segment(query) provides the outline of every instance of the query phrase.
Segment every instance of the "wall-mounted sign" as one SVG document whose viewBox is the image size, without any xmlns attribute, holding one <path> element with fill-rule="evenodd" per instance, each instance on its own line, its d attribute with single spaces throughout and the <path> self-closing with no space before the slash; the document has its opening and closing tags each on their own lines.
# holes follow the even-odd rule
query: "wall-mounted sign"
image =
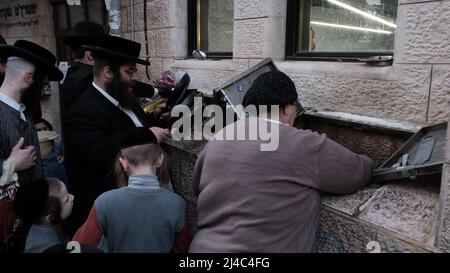
<svg viewBox="0 0 450 273">
<path fill-rule="evenodd" d="M 12 17 L 16 17 L 23 18 L 27 15 L 35 15 L 37 10 L 37 5 L 36 3 L 24 4 L 19 4 L 21 3 L 8 7 L 0 7 L 0 19 L 7 21 Z M 15 19 L 17 18 L 12 18 Z"/>
<path fill-rule="evenodd" d="M 27 27 L 39 25 L 39 19 L 36 18 L 38 6 L 37 2 L 33 3 L 15 3 L 17 4 L 12 3 L 8 5 L 0 5 L 0 28 L 23 27 Z"/>
<path fill-rule="evenodd" d="M 78 6 L 81 5 L 81 0 L 67 0 L 67 3 L 69 6 L 78 5 Z"/>
</svg>

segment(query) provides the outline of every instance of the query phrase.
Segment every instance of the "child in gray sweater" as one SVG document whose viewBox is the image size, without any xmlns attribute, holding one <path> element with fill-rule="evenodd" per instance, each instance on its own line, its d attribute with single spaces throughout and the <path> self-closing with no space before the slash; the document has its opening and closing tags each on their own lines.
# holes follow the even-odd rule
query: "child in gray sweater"
<svg viewBox="0 0 450 273">
<path fill-rule="evenodd" d="M 77 232 L 73 239 L 83 244 L 96 247 L 105 244 L 101 243 L 106 239 L 107 243 L 107 249 L 102 249 L 108 252 L 179 252 L 187 252 L 190 240 L 190 234 L 186 217 L 186 202 L 178 195 L 160 186 L 156 172 L 163 162 L 163 154 L 158 144 L 145 144 L 122 148 L 116 161 L 115 172 L 120 188 L 103 193 L 96 200 L 85 223 Z"/>
</svg>

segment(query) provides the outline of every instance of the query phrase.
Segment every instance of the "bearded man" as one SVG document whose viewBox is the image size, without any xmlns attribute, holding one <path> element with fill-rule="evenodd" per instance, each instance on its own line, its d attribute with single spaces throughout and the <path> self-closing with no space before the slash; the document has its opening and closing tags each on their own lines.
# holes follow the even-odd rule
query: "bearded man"
<svg viewBox="0 0 450 273">
<path fill-rule="evenodd" d="M 67 113 L 65 124 L 66 152 L 66 165 L 69 182 L 69 191 L 75 195 L 78 201 L 74 203 L 72 214 L 69 219 L 67 232 L 71 235 L 83 224 L 95 199 L 102 193 L 115 187 L 112 171 L 114 160 L 119 150 L 125 143 L 129 144 L 147 142 L 151 140 L 155 142 L 162 142 L 170 136 L 170 130 L 152 126 L 156 123 L 148 118 L 139 106 L 137 101 L 131 92 L 136 81 L 136 63 L 149 66 L 149 62 L 139 59 L 141 45 L 133 41 L 109 35 L 103 35 L 97 46 L 83 46 L 92 52 L 94 57 L 94 64 L 93 68 L 94 80 L 92 84 L 75 102 Z"/>
</svg>

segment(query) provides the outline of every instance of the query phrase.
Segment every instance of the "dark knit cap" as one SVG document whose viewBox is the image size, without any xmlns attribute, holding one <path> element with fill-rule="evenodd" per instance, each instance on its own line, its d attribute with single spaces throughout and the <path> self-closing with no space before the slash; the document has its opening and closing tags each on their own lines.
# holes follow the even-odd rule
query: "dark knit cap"
<svg viewBox="0 0 450 273">
<path fill-rule="evenodd" d="M 119 144 L 119 148 L 120 150 L 131 147 L 136 146 L 150 144 L 156 144 L 157 140 L 153 133 L 147 128 L 143 127 L 135 127 L 137 128 L 133 128 L 127 132 L 127 136 L 121 140 L 118 144 Z"/>
<path fill-rule="evenodd" d="M 47 180 L 43 179 L 38 179 L 25 184 L 20 186 L 18 190 L 14 200 L 13 207 L 16 213 L 23 218 L 31 222 L 36 222 L 45 212 L 49 196 L 49 186 Z"/>
<path fill-rule="evenodd" d="M 298 98 L 298 96 L 294 82 L 285 74 L 280 71 L 269 71 L 258 76 L 243 98 L 243 106 L 253 105 L 257 106 L 264 105 L 277 105 L 281 107 L 294 103 Z"/>
</svg>

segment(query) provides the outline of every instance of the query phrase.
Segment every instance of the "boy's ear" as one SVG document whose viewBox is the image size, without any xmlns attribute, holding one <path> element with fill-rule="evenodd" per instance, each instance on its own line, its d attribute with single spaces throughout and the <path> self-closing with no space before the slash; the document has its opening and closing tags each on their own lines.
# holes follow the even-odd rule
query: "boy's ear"
<svg viewBox="0 0 450 273">
<path fill-rule="evenodd" d="M 44 219 L 45 221 L 45 223 L 50 224 L 53 222 L 53 217 L 50 215 L 46 215 Z"/>
<path fill-rule="evenodd" d="M 161 153 L 159 157 L 156 161 L 155 166 L 156 164 L 156 168 L 160 168 L 162 164 L 164 159 L 164 155 Z"/>
<path fill-rule="evenodd" d="M 281 109 L 280 114 L 287 115 L 288 114 L 287 111 L 287 107 L 286 106 L 282 106 L 281 108 L 280 106 L 280 111 Z"/>
<path fill-rule="evenodd" d="M 128 160 L 121 157 L 119 157 L 119 161 L 124 171 L 127 172 L 129 167 L 129 165 Z"/>
</svg>

